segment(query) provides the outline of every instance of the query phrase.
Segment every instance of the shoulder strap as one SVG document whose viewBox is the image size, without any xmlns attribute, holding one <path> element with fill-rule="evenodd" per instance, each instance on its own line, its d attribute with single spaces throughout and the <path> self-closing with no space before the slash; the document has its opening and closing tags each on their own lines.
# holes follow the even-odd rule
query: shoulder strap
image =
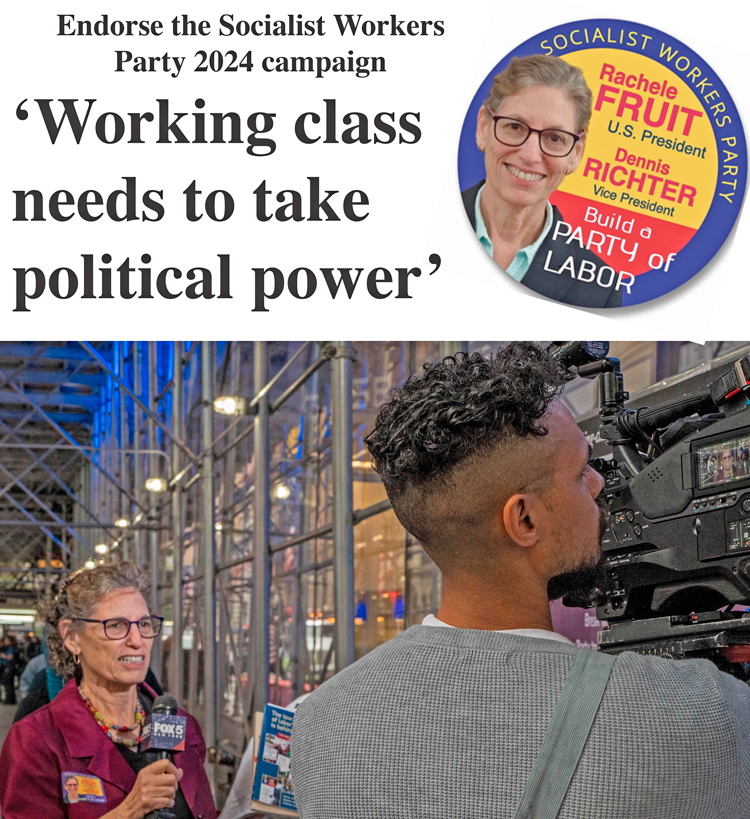
<svg viewBox="0 0 750 819">
<path fill-rule="evenodd" d="M 513 819 L 556 819 L 575 771 L 605 690 L 615 660 L 614 656 L 581 648 L 574 660 L 555 708 L 541 748 Z"/>
</svg>

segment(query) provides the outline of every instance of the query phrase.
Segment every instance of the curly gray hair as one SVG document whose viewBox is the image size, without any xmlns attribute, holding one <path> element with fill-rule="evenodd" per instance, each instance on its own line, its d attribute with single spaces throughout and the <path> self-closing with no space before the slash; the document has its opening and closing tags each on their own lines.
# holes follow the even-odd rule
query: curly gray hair
<svg viewBox="0 0 750 819">
<path fill-rule="evenodd" d="M 100 601 L 112 591 L 131 589 L 141 593 L 147 601 L 151 590 L 148 575 L 136 565 L 126 562 L 114 564 L 104 564 L 91 569 L 77 570 L 63 582 L 57 595 L 47 606 L 40 606 L 40 614 L 51 627 L 47 636 L 48 664 L 66 681 L 80 673 L 80 667 L 75 664 L 71 652 L 65 647 L 59 628 L 60 621 L 90 618 Z M 74 633 L 82 628 L 83 624 L 72 621 L 69 633 Z"/>
</svg>

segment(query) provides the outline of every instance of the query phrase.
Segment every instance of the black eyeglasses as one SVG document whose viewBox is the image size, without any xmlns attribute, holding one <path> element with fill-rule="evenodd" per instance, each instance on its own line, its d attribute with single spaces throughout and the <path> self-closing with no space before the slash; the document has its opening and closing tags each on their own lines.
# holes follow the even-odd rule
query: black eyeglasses
<svg viewBox="0 0 750 819">
<path fill-rule="evenodd" d="M 104 629 L 105 637 L 112 640 L 123 639 L 128 635 L 133 624 L 137 625 L 140 634 L 143 638 L 148 639 L 154 638 L 160 633 L 164 618 L 159 616 L 148 616 L 136 621 L 130 621 L 125 618 L 112 618 L 104 620 L 98 620 L 82 618 L 72 618 L 74 621 L 92 623 L 99 623 L 103 625 Z"/>
<path fill-rule="evenodd" d="M 519 147 L 527 141 L 532 132 L 538 134 L 540 148 L 543 153 L 555 157 L 564 157 L 570 154 L 581 136 L 558 129 L 533 129 L 525 122 L 509 117 L 493 116 L 495 139 L 502 144 L 514 147 Z"/>
</svg>

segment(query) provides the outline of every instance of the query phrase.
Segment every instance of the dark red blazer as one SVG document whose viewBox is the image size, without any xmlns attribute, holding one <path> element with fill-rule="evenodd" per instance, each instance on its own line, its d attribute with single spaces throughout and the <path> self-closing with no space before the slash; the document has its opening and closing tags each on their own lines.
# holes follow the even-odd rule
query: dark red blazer
<svg viewBox="0 0 750 819">
<path fill-rule="evenodd" d="M 79 695 L 75 681 L 71 680 L 50 704 L 32 713 L 12 726 L 0 753 L 0 809 L 3 819 L 98 819 L 118 806 L 134 786 L 137 777 L 113 743 L 96 722 Z M 187 719 L 187 742 L 185 751 L 175 754 L 173 763 L 184 771 L 180 786 L 195 819 L 216 819 L 216 812 L 207 776 L 204 769 L 205 745 L 199 726 L 194 718 L 180 710 Z M 63 800 L 62 773 L 68 771 L 96 777 L 102 781 L 107 803 L 84 802 L 66 805 Z M 141 689 L 152 698 L 156 694 L 144 684 Z"/>
</svg>

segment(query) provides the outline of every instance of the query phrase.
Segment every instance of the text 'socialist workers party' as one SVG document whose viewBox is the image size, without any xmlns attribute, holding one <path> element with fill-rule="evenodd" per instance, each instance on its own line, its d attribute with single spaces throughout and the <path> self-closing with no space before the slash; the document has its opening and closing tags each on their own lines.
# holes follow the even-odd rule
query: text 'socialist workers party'
<svg viewBox="0 0 750 819">
<path fill-rule="evenodd" d="M 654 299 L 682 285 L 706 265 L 727 238 L 740 211 L 748 172 L 746 146 L 739 114 L 727 90 L 710 66 L 685 44 L 660 31 L 641 24 L 615 20 L 583 20 L 552 28 L 524 42 L 491 70 L 469 106 L 460 142 L 459 177 L 467 213 L 485 247 L 491 252 L 492 220 L 506 215 L 509 200 L 519 213 L 541 189 L 550 214 L 544 238 L 520 277 L 493 252 L 494 258 L 515 278 L 540 293 L 563 302 L 596 307 L 627 306 Z M 552 85 L 545 75 L 561 77 L 559 95 L 535 101 L 532 89 L 515 90 L 530 78 Z M 521 151 L 527 142 L 538 148 L 542 149 L 531 164 Z M 583 99 L 584 119 L 576 122 L 577 91 Z M 483 141 L 489 128 L 494 128 L 494 140 Z M 503 86 L 510 84 L 510 95 L 503 95 Z M 528 127 L 537 116 L 537 129 Z"/>
</svg>

